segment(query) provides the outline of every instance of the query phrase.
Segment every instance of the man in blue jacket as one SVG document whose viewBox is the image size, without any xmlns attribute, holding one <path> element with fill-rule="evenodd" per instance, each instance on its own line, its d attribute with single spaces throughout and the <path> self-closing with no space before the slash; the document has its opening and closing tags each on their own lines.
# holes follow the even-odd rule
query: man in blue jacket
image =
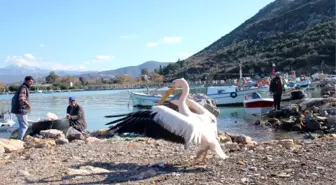
<svg viewBox="0 0 336 185">
<path fill-rule="evenodd" d="M 31 111 L 31 107 L 29 99 L 29 89 L 30 87 L 33 83 L 33 78 L 30 76 L 26 76 L 24 82 L 19 88 L 16 92 L 12 99 L 12 102 L 11 113 L 15 114 L 18 120 L 19 125 L 18 134 L 18 139 L 23 140 L 26 133 L 28 129 L 29 124 L 28 123 L 28 118 L 27 114 Z"/>
</svg>

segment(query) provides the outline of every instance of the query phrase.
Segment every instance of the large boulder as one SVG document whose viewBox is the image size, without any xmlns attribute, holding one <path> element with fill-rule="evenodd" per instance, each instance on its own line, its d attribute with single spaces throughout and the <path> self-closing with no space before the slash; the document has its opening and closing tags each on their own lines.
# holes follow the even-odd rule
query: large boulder
<svg viewBox="0 0 336 185">
<path fill-rule="evenodd" d="M 8 139 L 0 138 L 0 147 L 1 145 L 4 149 L 6 153 L 10 153 L 15 151 L 24 149 L 24 142 L 20 140 L 12 139 Z"/>
<path fill-rule="evenodd" d="M 321 96 L 325 95 L 329 95 L 330 96 L 335 95 L 336 87 L 336 85 L 334 84 L 330 85 L 332 84 L 326 84 L 323 88 L 322 87 L 320 92 Z"/>
<path fill-rule="evenodd" d="M 304 111 L 308 109 L 309 110 L 313 108 L 314 107 L 319 107 L 323 106 L 328 103 L 336 102 L 336 99 L 334 98 L 308 98 L 306 99 L 302 102 L 299 104 L 301 108 L 301 111 Z"/>
<path fill-rule="evenodd" d="M 218 107 L 216 105 L 216 101 L 214 99 L 210 98 L 206 95 L 201 93 L 196 93 L 198 94 L 193 94 L 189 95 L 189 98 L 195 101 L 201 105 L 217 117 L 219 115 L 220 111 Z"/>
</svg>

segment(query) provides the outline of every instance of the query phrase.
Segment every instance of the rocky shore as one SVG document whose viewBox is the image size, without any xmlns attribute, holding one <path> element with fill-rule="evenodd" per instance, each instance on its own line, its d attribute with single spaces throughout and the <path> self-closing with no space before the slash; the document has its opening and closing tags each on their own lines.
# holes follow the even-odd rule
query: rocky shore
<svg viewBox="0 0 336 185">
<path fill-rule="evenodd" d="M 332 135 L 328 138 L 312 140 L 296 140 L 288 139 L 258 143 L 248 136 L 218 132 L 222 147 L 230 158 L 221 161 L 216 155 L 211 154 L 206 163 L 192 164 L 192 160 L 198 147 L 192 147 L 185 151 L 182 145 L 175 144 L 161 140 L 155 140 L 147 138 L 129 135 L 110 137 L 108 130 L 102 130 L 92 133 L 87 137 L 75 139 L 70 142 L 65 137 L 63 133 L 56 130 L 45 130 L 40 133 L 40 138 L 26 136 L 26 141 L 0 139 L 0 176 L 2 180 L 0 184 L 123 184 L 248 184 L 335 184 L 336 156 L 336 135 Z"/>
<path fill-rule="evenodd" d="M 320 94 L 322 98 L 311 98 L 305 97 L 298 100 L 294 100 L 290 101 L 288 106 L 283 108 L 282 110 L 271 110 L 254 123 L 257 125 L 288 131 L 295 131 L 306 134 L 305 138 L 315 139 L 313 138 L 329 136 L 331 134 L 336 133 L 336 86 L 333 81 L 323 81 L 325 84 L 321 87 Z"/>
<path fill-rule="evenodd" d="M 290 131 L 306 133 L 306 137 L 299 140 L 287 139 L 264 142 L 256 142 L 251 137 L 218 131 L 221 147 L 230 158 L 222 160 L 212 153 L 206 163 L 192 163 L 198 147 L 192 147 L 187 150 L 181 145 L 131 134 L 115 136 L 106 129 L 100 130 L 83 135 L 70 128 L 66 133 L 53 129 L 40 131 L 39 135 L 26 136 L 25 141 L 0 139 L 0 176 L 2 180 L 0 184 L 81 184 L 215 184 L 328 184 L 335 184 L 336 159 L 336 103 L 335 92 L 327 83 L 320 92 L 326 98 L 306 98 L 290 102 L 288 107 L 278 111 L 271 111 L 256 122 L 257 125 Z M 220 111 L 208 97 L 197 94 L 190 97 L 206 108 L 217 117 Z M 169 107 L 176 108 L 173 104 L 168 104 Z"/>
</svg>

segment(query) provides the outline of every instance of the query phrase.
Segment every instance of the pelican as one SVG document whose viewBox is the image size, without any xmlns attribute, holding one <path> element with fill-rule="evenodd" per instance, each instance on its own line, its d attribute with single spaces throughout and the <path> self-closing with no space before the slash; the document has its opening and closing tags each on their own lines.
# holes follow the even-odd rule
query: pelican
<svg viewBox="0 0 336 185">
<path fill-rule="evenodd" d="M 190 111 L 187 105 L 188 100 L 187 99 L 189 88 L 187 82 L 183 79 L 178 79 L 173 81 L 172 87 L 166 94 L 159 103 L 159 104 L 165 101 L 165 97 L 174 90 L 180 87 L 184 90 L 177 103 L 179 106 L 179 112 L 176 111 L 168 107 L 161 105 L 153 106 L 151 110 L 143 111 L 138 111 L 133 113 L 110 116 L 109 117 L 123 117 L 105 124 L 108 125 L 114 124 L 108 128 L 118 134 L 129 132 L 140 134 L 156 139 L 161 139 L 177 143 L 184 144 L 185 150 L 192 144 L 201 145 L 201 149 L 197 153 L 194 159 L 195 163 L 203 154 L 203 158 L 202 162 L 205 162 L 208 150 L 214 151 L 220 158 L 225 159 L 228 157 L 222 150 L 213 127 L 212 125 L 216 124 L 216 119 L 211 119 L 210 116 L 200 116 Z M 196 110 L 202 112 L 201 106 L 194 106 Z"/>
<path fill-rule="evenodd" d="M 189 92 L 190 90 L 188 82 L 183 78 L 179 78 L 181 79 L 177 79 L 172 82 L 172 87 L 166 93 L 158 103 L 158 105 L 160 105 L 175 91 L 177 87 L 181 87 L 182 89 L 182 93 L 179 99 L 177 100 L 172 100 L 171 103 L 172 103 L 178 107 L 179 113 L 180 113 L 186 116 L 195 116 L 199 118 L 204 123 L 210 123 L 208 126 L 212 127 L 217 138 L 218 133 L 217 130 L 217 120 L 215 116 L 205 108 L 198 103 L 193 100 L 188 98 Z"/>
</svg>

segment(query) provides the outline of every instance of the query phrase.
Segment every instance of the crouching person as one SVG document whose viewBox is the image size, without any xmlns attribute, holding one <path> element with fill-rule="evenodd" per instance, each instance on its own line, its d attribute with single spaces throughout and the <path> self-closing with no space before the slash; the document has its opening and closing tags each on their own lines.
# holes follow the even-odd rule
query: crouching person
<svg viewBox="0 0 336 185">
<path fill-rule="evenodd" d="M 87 126 L 86 124 L 84 111 L 82 107 L 79 105 L 77 103 L 73 97 L 70 97 L 69 100 L 69 105 L 67 108 L 67 112 L 66 117 L 69 121 L 70 127 L 72 127 L 81 133 L 84 133 Z"/>
</svg>

